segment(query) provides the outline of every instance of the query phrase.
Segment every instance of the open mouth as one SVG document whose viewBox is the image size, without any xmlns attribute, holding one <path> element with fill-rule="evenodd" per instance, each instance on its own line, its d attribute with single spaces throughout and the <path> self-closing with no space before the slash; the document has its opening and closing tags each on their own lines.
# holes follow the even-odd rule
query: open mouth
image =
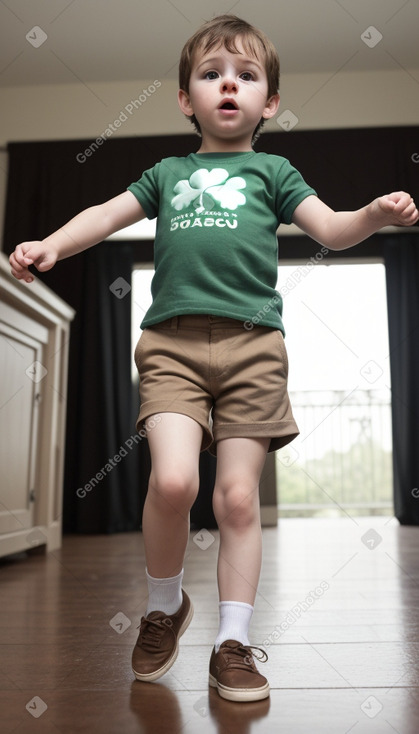
<svg viewBox="0 0 419 734">
<path fill-rule="evenodd" d="M 230 100 L 225 100 L 219 107 L 219 109 L 224 110 L 230 110 L 237 111 L 238 108 L 235 102 Z"/>
</svg>

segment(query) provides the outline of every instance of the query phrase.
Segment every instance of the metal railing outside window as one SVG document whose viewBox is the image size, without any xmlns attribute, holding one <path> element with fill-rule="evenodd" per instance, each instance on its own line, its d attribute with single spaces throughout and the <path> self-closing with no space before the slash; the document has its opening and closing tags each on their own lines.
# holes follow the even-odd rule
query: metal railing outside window
<svg viewBox="0 0 419 734">
<path fill-rule="evenodd" d="M 391 422 L 391 390 L 357 389 L 351 392 L 340 390 L 299 391 L 290 394 L 294 414 L 301 433 L 295 441 L 277 452 L 276 461 L 279 511 L 281 516 L 318 516 L 392 514 L 392 445 Z"/>
</svg>

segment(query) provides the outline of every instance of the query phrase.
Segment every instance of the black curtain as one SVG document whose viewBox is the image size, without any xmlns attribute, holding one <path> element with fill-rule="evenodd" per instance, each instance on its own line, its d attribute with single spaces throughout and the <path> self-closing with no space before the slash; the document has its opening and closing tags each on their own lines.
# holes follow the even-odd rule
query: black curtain
<svg viewBox="0 0 419 734">
<path fill-rule="evenodd" d="M 130 299 L 108 289 L 119 278 L 130 284 L 132 263 L 153 260 L 152 242 L 104 244 L 57 264 L 51 272 L 35 274 L 78 312 L 71 329 L 64 501 L 64 530 L 71 532 L 113 532 L 133 529 L 139 525 L 146 492 L 150 461 L 147 443 L 143 441 L 119 462 L 114 458 L 134 434 L 138 399 L 131 386 Z M 114 138 L 95 148 L 91 140 L 81 140 L 9 144 L 9 168 L 4 238 L 6 253 L 10 253 L 20 241 L 44 238 L 81 210 L 119 194 L 145 170 L 164 157 L 172 155 L 182 156 L 197 150 L 199 142 L 195 135 Z M 356 209 L 387 190 L 408 190 L 419 200 L 416 163 L 412 153 L 417 150 L 418 127 L 356 130 L 294 131 L 290 133 L 263 133 L 255 148 L 285 156 L 298 168 L 324 201 L 336 209 Z M 199 496 L 191 514 L 191 522 L 198 527 L 216 527 L 211 504 L 216 461 L 205 451 L 200 460 L 201 483 Z M 305 237 L 285 239 L 279 253 L 285 257 L 309 257 L 318 246 Z M 395 460 L 400 472 L 404 469 L 406 457 L 398 442 L 397 410 L 394 416 Z M 381 253 L 378 236 L 356 250 L 357 257 Z M 418 387 L 412 378 L 409 384 L 410 406 L 417 395 Z M 102 478 L 82 498 L 83 490 L 99 472 Z M 406 430 L 412 443 L 416 409 Z M 410 511 L 400 516 L 402 522 L 417 521 Z M 410 354 L 411 342 L 406 355 L 400 357 L 402 371 Z M 414 270 L 412 292 L 417 291 L 418 277 Z M 400 484 L 395 484 L 396 493 L 400 492 Z"/>
<path fill-rule="evenodd" d="M 80 280 L 76 285 L 79 301 L 69 366 L 70 386 L 67 409 L 69 429 L 66 438 L 66 491 L 64 495 L 64 529 L 92 533 L 104 533 L 135 529 L 139 526 L 140 508 L 137 450 L 134 434 L 131 376 L 131 302 L 130 295 L 133 254 L 129 244 L 102 243 L 83 254 L 84 264 Z"/>
<path fill-rule="evenodd" d="M 404 235 L 402 239 L 396 237 L 386 239 L 383 249 L 386 267 L 392 396 L 394 496 L 395 515 L 402 525 L 419 525 L 419 399 L 418 376 L 419 354 L 419 235 Z"/>
</svg>

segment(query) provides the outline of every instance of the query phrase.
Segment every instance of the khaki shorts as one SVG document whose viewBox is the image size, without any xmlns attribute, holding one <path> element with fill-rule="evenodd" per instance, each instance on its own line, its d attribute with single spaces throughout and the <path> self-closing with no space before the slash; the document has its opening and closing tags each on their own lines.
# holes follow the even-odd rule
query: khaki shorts
<svg viewBox="0 0 419 734">
<path fill-rule="evenodd" d="M 197 421 L 203 428 L 202 450 L 208 449 L 216 456 L 216 443 L 223 439 L 234 437 L 256 438 L 267 437 L 271 439 L 269 451 L 277 450 L 295 438 L 299 432 L 293 416 L 287 390 L 288 362 L 282 332 L 262 325 L 247 331 L 242 322 L 230 318 L 202 315 L 185 315 L 171 318 L 143 331 L 135 350 L 135 361 L 139 372 L 141 408 L 137 422 L 137 430 L 141 429 L 147 418 L 154 414 L 166 412 L 181 413 Z"/>
</svg>

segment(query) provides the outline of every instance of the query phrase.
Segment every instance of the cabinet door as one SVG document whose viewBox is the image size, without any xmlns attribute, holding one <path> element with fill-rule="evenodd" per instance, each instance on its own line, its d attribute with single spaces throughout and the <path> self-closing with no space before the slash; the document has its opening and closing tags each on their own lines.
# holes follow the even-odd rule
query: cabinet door
<svg viewBox="0 0 419 734">
<path fill-rule="evenodd" d="M 42 400 L 42 381 L 47 371 L 42 364 L 42 343 L 32 336 L 13 326 L 0 321 L 0 420 L 2 437 L 0 443 L 0 465 L 3 469 L 0 478 L 0 533 L 9 533 L 31 528 L 33 524 L 33 501 L 36 484 L 37 444 L 39 406 Z M 27 333 L 28 321 L 26 317 L 22 322 Z M 36 335 L 36 327 L 31 333 Z"/>
</svg>

